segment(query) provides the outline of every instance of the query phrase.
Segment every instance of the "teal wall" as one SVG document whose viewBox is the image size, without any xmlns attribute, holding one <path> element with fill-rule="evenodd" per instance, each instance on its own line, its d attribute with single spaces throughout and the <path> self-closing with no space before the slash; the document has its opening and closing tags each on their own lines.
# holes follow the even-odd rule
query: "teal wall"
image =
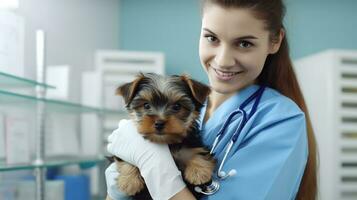
<svg viewBox="0 0 357 200">
<path fill-rule="evenodd" d="M 288 38 L 290 42 L 291 52 L 292 57 L 296 59 L 325 49 L 334 48 L 357 49 L 357 0 L 286 0 L 287 10 L 286 22 L 288 33 Z"/>
<path fill-rule="evenodd" d="M 207 81 L 204 73 L 200 65 L 198 54 L 198 42 L 200 30 L 200 13 L 198 0 L 121 0 L 120 11 L 120 30 L 119 45 L 120 49 L 129 50 L 158 51 L 164 51 L 166 58 L 166 70 L 167 74 L 180 74 L 185 72 L 202 81 Z M 309 54 L 330 48 L 338 48 L 357 49 L 357 0 L 286 0 L 287 9 L 286 24 L 291 51 L 293 59 L 299 58 Z"/>
<path fill-rule="evenodd" d="M 167 74 L 174 74 L 189 73 L 194 77 L 201 80 L 205 80 L 205 76 L 200 64 L 198 53 L 198 43 L 200 31 L 200 19 L 199 4 L 197 0 L 121 0 L 120 17 L 120 29 L 119 45 L 120 49 L 131 50 L 156 51 L 162 51 L 165 53 L 166 71 Z"/>
</svg>

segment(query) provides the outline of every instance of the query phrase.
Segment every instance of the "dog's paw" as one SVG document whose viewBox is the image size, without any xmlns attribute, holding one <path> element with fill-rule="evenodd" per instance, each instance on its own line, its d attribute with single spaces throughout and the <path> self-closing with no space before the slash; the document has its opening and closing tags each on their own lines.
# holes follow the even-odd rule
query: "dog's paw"
<svg viewBox="0 0 357 200">
<path fill-rule="evenodd" d="M 212 176 L 215 165 L 215 161 L 212 159 L 208 159 L 204 156 L 194 156 L 187 164 L 184 173 L 184 178 L 190 183 L 194 185 L 199 185 L 204 184 L 208 182 L 212 179 Z"/>
<path fill-rule="evenodd" d="M 141 176 L 138 168 L 134 166 L 127 163 L 124 165 L 120 166 L 120 174 L 117 179 L 117 185 L 120 191 L 121 191 L 130 196 L 134 195 L 138 193 L 144 189 L 145 183 L 142 177 Z"/>
</svg>

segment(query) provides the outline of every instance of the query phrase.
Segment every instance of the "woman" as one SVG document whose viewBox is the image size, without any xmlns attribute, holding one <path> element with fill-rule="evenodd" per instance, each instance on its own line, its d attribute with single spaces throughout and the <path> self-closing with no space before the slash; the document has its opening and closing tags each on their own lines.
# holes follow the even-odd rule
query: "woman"
<svg viewBox="0 0 357 200">
<path fill-rule="evenodd" d="M 249 102 L 243 109 L 248 113 L 249 118 L 239 135 L 223 165 L 223 169 L 227 172 L 233 168 L 238 173 L 224 180 L 219 180 L 221 188 L 215 194 L 202 197 L 206 199 L 270 199 L 275 200 L 298 199 L 311 200 L 316 199 L 317 190 L 316 175 L 316 145 L 307 109 L 292 67 L 285 31 L 282 21 L 286 10 L 281 0 L 203 0 L 202 9 L 202 25 L 199 49 L 201 63 L 207 74 L 212 91 L 201 114 L 201 127 L 203 140 L 207 146 L 212 147 L 219 130 L 231 112 L 238 109 L 242 104 L 246 100 L 260 88 L 265 87 L 256 111 L 250 115 L 254 102 Z M 185 186 L 174 164 L 166 164 L 160 171 L 151 170 L 144 178 L 151 195 L 156 199 L 195 199 Z M 231 122 L 214 151 L 218 164 L 217 168 L 222 161 L 229 143 L 243 115 L 238 115 Z M 118 175 L 113 166 L 107 169 L 106 174 L 109 196 L 114 199 L 118 198 L 119 191 L 115 191 L 114 178 Z M 155 163 L 173 163 L 167 148 L 152 150 L 159 155 L 156 161 L 147 161 L 146 166 L 155 166 Z M 121 158 L 133 157 L 135 152 L 115 148 L 117 140 L 112 138 L 108 147 L 110 152 Z M 127 125 L 118 129 L 135 132 L 135 128 Z M 171 181 L 161 180 L 162 174 Z M 137 158 L 132 159 L 134 165 Z M 121 140 L 120 143 L 129 142 Z"/>
</svg>

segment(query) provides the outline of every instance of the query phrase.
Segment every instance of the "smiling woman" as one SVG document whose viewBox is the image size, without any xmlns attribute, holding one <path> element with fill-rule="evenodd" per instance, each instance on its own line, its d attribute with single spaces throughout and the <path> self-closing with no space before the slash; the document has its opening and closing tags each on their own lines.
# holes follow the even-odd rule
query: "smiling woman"
<svg viewBox="0 0 357 200">
<path fill-rule="evenodd" d="M 243 8 L 237 9 L 228 9 L 218 6 L 211 6 L 207 5 L 204 9 L 202 17 L 202 25 L 199 49 L 201 63 L 207 73 L 210 84 L 212 88 L 211 102 L 216 102 L 210 105 L 207 118 L 211 112 L 221 105 L 221 103 L 231 96 L 237 91 L 241 90 L 247 86 L 257 82 L 256 79 L 262 71 L 268 55 L 276 53 L 279 49 L 281 41 L 284 36 L 284 30 L 280 31 L 278 40 L 273 43 L 270 39 L 270 32 L 264 28 L 265 22 L 252 16 L 251 11 Z"/>
<path fill-rule="evenodd" d="M 207 188 L 203 187 L 194 191 L 176 186 L 175 182 L 162 184 L 155 180 L 159 177 L 176 180 L 177 176 L 167 175 L 177 170 L 177 166 L 168 164 L 163 167 L 159 165 L 160 171 L 150 171 L 150 178 L 144 178 L 148 186 L 152 183 L 150 194 L 158 199 L 195 199 L 192 194 L 200 193 L 204 195 L 202 199 L 212 200 L 225 199 L 250 199 L 285 200 L 289 199 L 308 200 L 316 199 L 317 190 L 316 179 L 316 146 L 308 112 L 292 67 L 285 35 L 285 29 L 282 23 L 285 12 L 285 7 L 282 0 L 203 0 L 202 24 L 199 42 L 199 55 L 202 66 L 208 77 L 211 91 L 200 113 L 200 134 L 205 145 L 210 148 L 212 153 L 217 161 L 213 179 L 215 183 Z M 119 157 L 133 156 L 140 160 L 139 156 L 134 156 L 136 151 L 119 149 L 119 145 L 127 144 L 134 141 L 124 140 L 116 140 L 118 145 L 111 144 L 111 153 Z M 113 171 L 113 167 L 109 167 L 106 172 L 109 196 L 120 199 L 120 193 L 112 183 L 117 172 Z M 172 158 L 165 156 L 165 152 L 149 151 L 153 155 L 160 154 L 159 159 L 151 162 L 171 163 Z M 136 129 L 126 130 L 125 134 L 135 134 Z M 119 128 L 115 131 L 124 134 Z M 110 138 L 119 137 L 114 134 Z M 138 168 L 145 171 L 146 167 Z M 142 145 L 140 149 L 146 146 Z"/>
<path fill-rule="evenodd" d="M 217 6 L 206 6 L 202 18 L 202 29 L 199 48 L 201 63 L 208 75 L 211 87 L 213 88 L 212 98 L 218 98 L 216 102 L 222 102 L 237 91 L 255 82 L 262 70 L 267 56 L 276 53 L 280 46 L 280 42 L 284 35 L 283 30 L 278 42 L 274 43 L 270 42 L 269 38 L 270 32 L 264 29 L 264 21 L 252 17 L 251 11 L 246 9 L 227 9 Z M 221 100 L 217 93 L 225 94 Z M 212 107 L 214 110 L 221 104 L 219 103 Z"/>
</svg>

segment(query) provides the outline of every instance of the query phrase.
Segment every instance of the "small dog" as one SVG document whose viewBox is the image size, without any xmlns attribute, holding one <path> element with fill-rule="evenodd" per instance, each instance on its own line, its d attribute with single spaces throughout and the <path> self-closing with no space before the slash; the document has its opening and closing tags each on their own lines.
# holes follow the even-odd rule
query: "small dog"
<svg viewBox="0 0 357 200">
<path fill-rule="evenodd" d="M 201 83 L 191 79 L 187 75 L 177 76 L 162 76 L 150 73 L 148 74 L 139 74 L 137 78 L 132 82 L 120 86 L 117 90 L 117 94 L 123 97 L 128 111 L 132 119 L 136 122 L 138 131 L 145 138 L 156 143 L 164 143 L 169 145 L 169 148 L 177 166 L 183 175 L 183 178 L 191 192 L 197 197 L 200 195 L 194 191 L 194 186 L 209 184 L 211 181 L 216 162 L 214 158 L 210 154 L 208 149 L 203 146 L 199 133 L 198 126 L 198 121 L 199 113 L 205 100 L 210 92 L 210 88 Z M 114 158 L 118 170 L 120 174 L 117 178 L 117 185 L 121 191 L 136 199 L 151 199 L 150 195 L 141 176 L 138 168 L 115 157 Z"/>
</svg>

